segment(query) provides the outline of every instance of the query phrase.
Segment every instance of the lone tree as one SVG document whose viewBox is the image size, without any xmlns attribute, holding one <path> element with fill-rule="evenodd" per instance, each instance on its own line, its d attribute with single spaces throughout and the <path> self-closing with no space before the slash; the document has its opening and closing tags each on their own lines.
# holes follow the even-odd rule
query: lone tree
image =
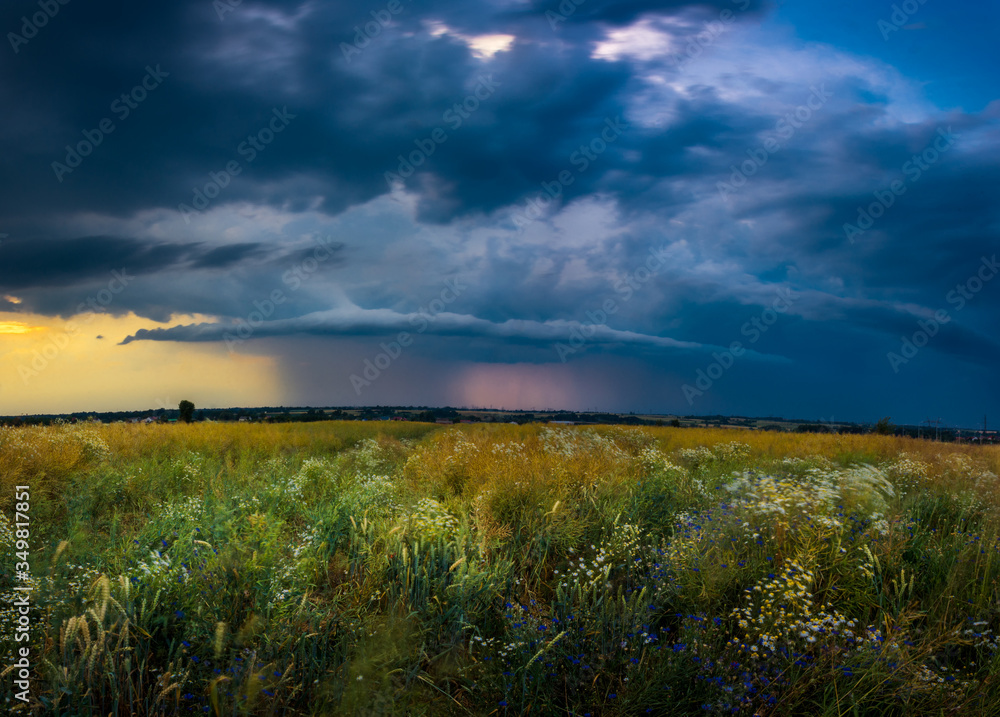
<svg viewBox="0 0 1000 717">
<path fill-rule="evenodd" d="M 187 423 L 192 422 L 195 408 L 194 404 L 187 400 L 182 400 L 179 405 L 180 421 Z"/>
<path fill-rule="evenodd" d="M 878 421 L 875 427 L 875 433 L 879 435 L 893 435 L 896 427 L 891 422 L 891 417 L 886 416 Z"/>
</svg>

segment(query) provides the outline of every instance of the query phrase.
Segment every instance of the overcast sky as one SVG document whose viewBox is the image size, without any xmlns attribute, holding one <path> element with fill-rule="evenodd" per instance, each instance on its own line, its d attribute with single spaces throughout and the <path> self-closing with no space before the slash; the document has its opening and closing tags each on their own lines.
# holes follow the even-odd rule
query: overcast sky
<svg viewBox="0 0 1000 717">
<path fill-rule="evenodd" d="M 200 406 L 418 404 L 795 416 L 813 419 L 980 422 L 985 411 L 1000 415 L 1000 280 L 993 282 L 1000 229 L 1000 103 L 998 96 L 1000 5 L 978 2 L 654 1 L 408 0 L 362 3 L 181 0 L 155 3 L 7 2 L 0 14 L 0 184 L 0 413 L 174 406 L 184 397 Z"/>
</svg>

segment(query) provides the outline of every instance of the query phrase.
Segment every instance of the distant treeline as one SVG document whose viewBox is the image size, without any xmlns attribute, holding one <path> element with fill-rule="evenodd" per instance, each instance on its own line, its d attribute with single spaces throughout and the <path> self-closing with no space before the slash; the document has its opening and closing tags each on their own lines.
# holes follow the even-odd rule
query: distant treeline
<svg viewBox="0 0 1000 717">
<path fill-rule="evenodd" d="M 336 408 L 292 407 L 230 408 L 196 409 L 192 417 L 194 421 L 291 423 L 339 420 L 361 421 L 398 420 L 425 422 L 524 423 L 564 422 L 585 425 L 614 425 L 700 427 L 734 427 L 777 432 L 862 434 L 874 432 L 875 426 L 865 424 L 810 422 L 776 417 L 756 418 L 717 415 L 705 416 L 683 416 L 671 418 L 651 418 L 634 415 L 599 412 L 549 411 L 539 412 L 458 409 L 451 407 L 375 407 Z M 115 422 L 177 422 L 180 418 L 180 410 L 161 408 L 143 411 L 89 412 L 0 417 L 0 426 L 45 425 L 86 421 Z M 943 442 L 965 441 L 995 443 L 996 435 L 987 435 L 985 439 L 967 430 L 963 436 L 952 429 L 941 429 L 937 432 L 926 427 L 908 426 L 891 426 L 891 433 L 898 436 L 939 440 Z"/>
<path fill-rule="evenodd" d="M 598 413 L 577 413 L 571 412 L 540 416 L 533 413 L 517 412 L 487 415 L 463 414 L 454 408 L 414 409 L 397 408 L 319 409 L 308 408 L 199 409 L 194 412 L 193 421 L 235 422 L 242 421 L 283 423 L 340 420 L 360 420 L 364 421 L 393 420 L 421 421 L 434 423 L 442 420 L 476 422 L 532 423 L 553 420 L 592 424 L 665 425 L 669 423 L 662 420 L 645 420 L 635 416 Z M 179 420 L 180 412 L 176 409 L 158 409 L 143 411 L 92 412 L 0 417 L 0 425 L 12 426 L 31 425 L 50 425 L 54 423 L 74 423 L 86 421 L 115 422 L 174 422 Z"/>
</svg>

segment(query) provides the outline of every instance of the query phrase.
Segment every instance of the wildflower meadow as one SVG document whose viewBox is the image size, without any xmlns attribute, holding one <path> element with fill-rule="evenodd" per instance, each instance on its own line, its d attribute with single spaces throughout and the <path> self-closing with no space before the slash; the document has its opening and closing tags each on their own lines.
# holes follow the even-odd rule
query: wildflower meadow
<svg viewBox="0 0 1000 717">
<path fill-rule="evenodd" d="M 796 434 L 710 429 L 320 422 L 305 424 L 64 425 L 0 429 L 0 608 L 3 706 L 13 715 L 804 715 L 1000 715 L 1000 450 L 874 435 Z M 17 576 L 16 486 L 31 486 L 30 575 Z M 17 585 L 30 582 L 30 639 L 15 642 Z M 20 647 L 31 647 L 29 700 L 17 698 L 15 661 Z"/>
</svg>

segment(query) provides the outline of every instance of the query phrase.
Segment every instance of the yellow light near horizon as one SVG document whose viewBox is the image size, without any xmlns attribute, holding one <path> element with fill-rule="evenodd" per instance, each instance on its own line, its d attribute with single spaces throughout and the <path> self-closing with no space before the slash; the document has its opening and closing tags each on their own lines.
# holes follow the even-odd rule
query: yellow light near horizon
<svg viewBox="0 0 1000 717">
<path fill-rule="evenodd" d="M 278 405 L 284 392 L 276 360 L 268 355 L 230 353 L 224 344 L 142 341 L 120 346 L 120 340 L 142 328 L 168 327 L 175 324 L 199 323 L 212 318 L 196 315 L 174 316 L 167 322 L 159 323 L 133 315 L 87 314 L 67 319 L 0 312 L 0 376 L 4 379 L 0 396 L 0 416 L 24 413 L 63 413 L 86 410 L 143 410 L 164 405 L 176 407 L 181 398 L 192 400 L 196 406 Z"/>
<path fill-rule="evenodd" d="M 42 328 L 40 327 L 30 326 L 22 322 L 4 321 L 0 321 L 0 334 L 24 334 L 39 330 Z"/>
</svg>

